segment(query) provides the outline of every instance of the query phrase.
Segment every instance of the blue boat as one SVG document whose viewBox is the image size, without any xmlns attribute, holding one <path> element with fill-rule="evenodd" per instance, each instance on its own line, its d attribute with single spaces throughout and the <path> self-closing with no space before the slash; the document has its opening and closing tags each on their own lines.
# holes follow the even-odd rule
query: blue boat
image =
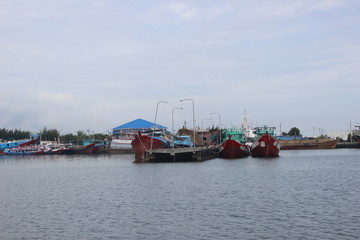
<svg viewBox="0 0 360 240">
<path fill-rule="evenodd" d="M 27 140 L 20 140 L 8 142 L 2 143 L 0 143 L 0 152 L 1 152 L 8 148 L 13 148 L 22 146 L 27 143 L 31 141 L 30 139 L 25 139 Z"/>
<path fill-rule="evenodd" d="M 5 149 L 3 152 L 4 155 L 39 155 L 43 154 L 44 150 L 41 149 L 37 147 L 18 147 L 10 149 Z"/>
</svg>

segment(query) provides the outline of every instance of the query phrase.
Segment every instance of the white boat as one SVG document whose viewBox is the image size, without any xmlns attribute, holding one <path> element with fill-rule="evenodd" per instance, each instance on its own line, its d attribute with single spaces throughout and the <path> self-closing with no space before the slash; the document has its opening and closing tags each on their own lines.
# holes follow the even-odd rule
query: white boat
<svg viewBox="0 0 360 240">
<path fill-rule="evenodd" d="M 132 148 L 131 142 L 135 139 L 135 134 L 133 133 L 122 133 L 124 134 L 119 134 L 115 137 L 112 138 L 111 145 L 111 151 L 113 152 L 120 151 L 118 152 L 127 151 L 133 151 Z"/>
</svg>

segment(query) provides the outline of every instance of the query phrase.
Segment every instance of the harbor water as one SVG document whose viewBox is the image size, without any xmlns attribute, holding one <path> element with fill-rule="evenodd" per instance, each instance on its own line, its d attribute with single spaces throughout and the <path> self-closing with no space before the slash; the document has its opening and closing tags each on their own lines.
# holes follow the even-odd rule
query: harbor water
<svg viewBox="0 0 360 240">
<path fill-rule="evenodd" d="M 303 150 L 281 151 L 279 158 L 265 159 L 248 157 L 234 160 L 215 159 L 202 162 L 141 164 L 133 164 L 133 154 L 121 155 L 117 154 L 88 156 L 84 155 L 32 156 L 14 157 L 0 156 L 0 239 L 162 239 L 166 240 L 211 239 L 360 239 L 360 149 L 333 149 L 331 150 Z"/>
</svg>

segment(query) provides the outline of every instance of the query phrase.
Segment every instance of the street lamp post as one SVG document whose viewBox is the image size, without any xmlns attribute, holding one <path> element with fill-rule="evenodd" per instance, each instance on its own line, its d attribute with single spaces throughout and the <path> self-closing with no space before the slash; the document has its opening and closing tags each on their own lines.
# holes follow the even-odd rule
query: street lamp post
<svg viewBox="0 0 360 240">
<path fill-rule="evenodd" d="M 221 115 L 218 113 L 211 113 L 211 115 L 218 115 L 219 119 L 219 123 L 218 130 L 219 131 L 218 138 L 218 144 L 222 143 L 221 142 Z"/>
<path fill-rule="evenodd" d="M 203 124 L 204 120 L 212 120 L 212 118 L 204 118 L 206 119 L 202 119 L 202 142 L 204 139 L 204 129 Z"/>
<path fill-rule="evenodd" d="M 187 101 L 187 100 L 192 102 L 193 110 L 193 143 L 195 148 L 196 144 L 195 131 L 195 116 L 194 103 L 193 99 L 187 98 L 189 99 L 184 99 L 180 100 L 180 102 Z"/>
<path fill-rule="evenodd" d="M 157 115 L 158 111 L 158 107 L 160 103 L 169 103 L 165 101 L 158 101 L 156 109 L 154 124 L 152 135 L 150 147 L 150 150 L 152 150 L 153 143 L 153 139 L 156 125 Z"/>
</svg>

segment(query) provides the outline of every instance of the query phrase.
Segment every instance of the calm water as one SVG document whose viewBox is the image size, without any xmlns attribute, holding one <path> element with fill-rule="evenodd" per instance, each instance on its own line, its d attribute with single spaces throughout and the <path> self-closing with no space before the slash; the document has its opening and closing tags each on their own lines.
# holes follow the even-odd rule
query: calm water
<svg viewBox="0 0 360 240">
<path fill-rule="evenodd" d="M 281 151 L 281 157 L 267 160 L 254 158 L 231 160 L 216 159 L 198 163 L 133 164 L 133 155 L 65 156 L 11 157 L 0 157 L 0 239 L 164 239 L 168 240 L 191 239 L 350 239 L 360 239 L 360 149 L 338 149 L 334 150 Z"/>
</svg>

